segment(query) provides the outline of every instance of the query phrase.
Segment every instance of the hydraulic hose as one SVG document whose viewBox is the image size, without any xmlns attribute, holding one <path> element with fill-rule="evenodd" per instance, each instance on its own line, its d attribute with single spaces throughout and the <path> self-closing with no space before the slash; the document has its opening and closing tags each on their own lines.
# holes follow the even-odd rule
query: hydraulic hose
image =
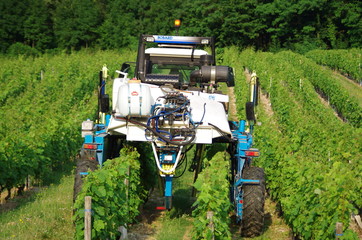
<svg viewBox="0 0 362 240">
<path fill-rule="evenodd" d="M 157 117 L 160 117 L 167 116 L 176 112 L 180 110 L 187 105 L 190 101 L 188 100 L 179 107 L 169 112 L 163 113 L 165 114 L 161 114 L 155 115 L 153 116 L 148 119 L 147 124 L 148 125 L 152 118 L 153 119 Z"/>
<path fill-rule="evenodd" d="M 145 124 L 138 121 L 121 117 L 117 117 L 117 119 L 125 120 L 126 121 L 143 127 L 150 131 L 158 137 L 164 141 L 172 145 L 180 146 L 184 146 L 189 144 L 192 143 L 196 136 L 195 137 L 195 133 L 193 130 L 192 133 L 191 137 L 189 140 L 181 142 L 172 141 L 167 138 L 149 126 Z"/>
<path fill-rule="evenodd" d="M 231 143 L 236 141 L 237 140 L 230 138 L 232 137 L 229 137 L 228 133 L 227 133 L 223 131 L 215 125 L 210 123 L 207 124 L 213 127 L 225 138 Z"/>
</svg>

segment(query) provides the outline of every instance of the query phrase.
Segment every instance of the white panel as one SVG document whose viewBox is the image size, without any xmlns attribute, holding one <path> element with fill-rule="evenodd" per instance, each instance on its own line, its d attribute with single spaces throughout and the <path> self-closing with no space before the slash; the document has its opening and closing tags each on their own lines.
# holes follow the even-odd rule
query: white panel
<svg viewBox="0 0 362 240">
<path fill-rule="evenodd" d="M 127 141 L 147 141 L 146 137 L 145 136 L 145 132 L 144 128 L 142 128 L 135 126 L 128 126 L 127 139 Z"/>
<path fill-rule="evenodd" d="M 211 144 L 212 142 L 212 133 L 211 129 L 202 129 L 200 128 L 196 130 L 196 136 L 194 142 L 194 143 L 203 144 Z"/>
<path fill-rule="evenodd" d="M 226 113 L 223 105 L 219 102 L 209 100 L 204 98 L 200 96 L 190 96 L 191 114 L 193 122 L 198 122 L 202 120 L 204 126 L 209 126 L 208 123 L 210 123 L 216 126 L 225 132 L 231 134 Z M 205 104 L 205 111 L 204 108 L 204 103 Z"/>
</svg>

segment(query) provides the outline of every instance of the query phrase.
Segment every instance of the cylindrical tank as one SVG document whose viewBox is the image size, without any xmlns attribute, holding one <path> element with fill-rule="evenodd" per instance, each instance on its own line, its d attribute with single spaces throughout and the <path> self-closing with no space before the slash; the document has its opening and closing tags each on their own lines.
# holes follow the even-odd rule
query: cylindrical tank
<svg viewBox="0 0 362 240">
<path fill-rule="evenodd" d="M 147 117 L 151 115 L 152 98 L 149 86 L 143 84 L 138 81 L 129 81 L 129 83 L 122 84 L 119 88 L 117 102 L 117 109 L 120 111 L 115 114 L 123 117 L 129 116 L 132 117 Z"/>
</svg>

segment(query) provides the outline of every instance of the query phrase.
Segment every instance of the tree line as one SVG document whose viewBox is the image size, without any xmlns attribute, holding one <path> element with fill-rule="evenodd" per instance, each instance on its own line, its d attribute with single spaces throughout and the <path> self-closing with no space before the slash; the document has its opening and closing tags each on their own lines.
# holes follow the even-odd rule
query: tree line
<svg viewBox="0 0 362 240">
<path fill-rule="evenodd" d="M 362 1 L 356 0 L 24 0 L 16 1 L 0 0 L 0 53 L 7 53 L 25 51 L 42 52 L 55 50 L 89 48 L 113 49 L 137 46 L 139 34 L 175 34 L 173 23 L 174 19 L 178 18 L 182 20 L 182 25 L 179 31 L 179 35 L 215 36 L 219 47 L 234 45 L 241 47 L 253 46 L 257 49 L 273 51 L 284 49 L 291 49 L 302 53 L 315 48 L 328 49 L 362 47 Z"/>
</svg>

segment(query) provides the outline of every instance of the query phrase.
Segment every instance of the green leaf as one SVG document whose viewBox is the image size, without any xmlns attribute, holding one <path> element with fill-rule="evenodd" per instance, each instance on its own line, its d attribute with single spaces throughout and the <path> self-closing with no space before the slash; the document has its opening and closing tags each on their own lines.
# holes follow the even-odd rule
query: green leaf
<svg viewBox="0 0 362 240">
<path fill-rule="evenodd" d="M 95 191 L 96 194 L 100 197 L 105 197 L 106 195 L 106 191 L 104 186 L 99 186 Z"/>
<path fill-rule="evenodd" d="M 318 188 L 314 190 L 314 193 L 319 195 L 323 192 Z"/>
<path fill-rule="evenodd" d="M 100 220 L 96 220 L 95 222 L 94 220 L 94 226 L 93 226 L 96 231 L 99 232 L 105 228 L 105 224 L 104 221 Z"/>
</svg>

